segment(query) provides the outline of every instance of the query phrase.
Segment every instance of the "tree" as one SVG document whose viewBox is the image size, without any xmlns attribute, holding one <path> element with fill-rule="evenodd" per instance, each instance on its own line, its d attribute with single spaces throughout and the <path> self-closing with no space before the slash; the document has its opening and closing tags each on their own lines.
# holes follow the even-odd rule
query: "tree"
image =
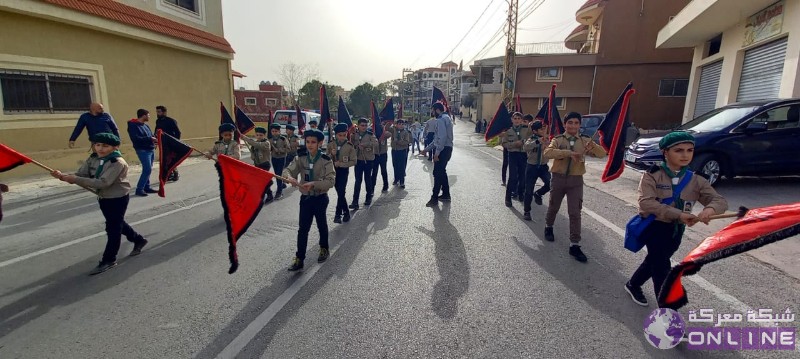
<svg viewBox="0 0 800 359">
<path fill-rule="evenodd" d="M 350 112 L 359 116 L 369 118 L 371 117 L 370 106 L 370 101 L 374 100 L 379 111 L 381 110 L 386 96 L 386 93 L 369 83 L 365 82 L 352 90 L 349 101 L 347 105 Z"/>
<path fill-rule="evenodd" d="M 471 108 L 475 106 L 475 97 L 471 94 L 467 94 L 466 96 L 462 97 L 461 101 L 461 105 L 465 107 Z"/>
<path fill-rule="evenodd" d="M 376 86 L 378 90 L 384 94 L 384 96 L 395 97 L 399 96 L 400 92 L 400 87 L 403 82 L 399 79 L 392 80 L 386 81 Z"/>
<path fill-rule="evenodd" d="M 298 102 L 302 108 L 318 109 L 319 105 L 319 91 L 322 84 L 319 80 L 314 79 L 306 83 L 299 89 L 298 96 Z"/>
<path fill-rule="evenodd" d="M 297 103 L 297 95 L 302 85 L 313 79 L 317 79 L 319 76 L 319 71 L 316 65 L 304 64 L 298 64 L 291 62 L 282 64 L 279 68 L 279 74 L 280 80 L 288 93 L 293 105 Z"/>
</svg>

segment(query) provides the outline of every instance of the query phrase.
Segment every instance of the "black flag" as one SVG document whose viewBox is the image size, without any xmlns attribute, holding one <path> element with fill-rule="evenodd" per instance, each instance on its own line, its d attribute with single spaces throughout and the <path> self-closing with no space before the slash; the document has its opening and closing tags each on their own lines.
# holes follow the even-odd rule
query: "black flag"
<svg viewBox="0 0 800 359">
<path fill-rule="evenodd" d="M 170 173 L 191 154 L 192 148 L 179 140 L 165 133 L 161 130 L 157 130 L 157 134 L 159 157 L 160 162 L 159 171 L 159 183 L 160 183 L 158 195 L 165 198 L 164 188 Z"/>
<path fill-rule="evenodd" d="M 630 125 L 628 114 L 630 96 L 636 92 L 632 87 L 632 83 L 629 82 L 616 101 L 611 107 L 606 116 L 597 129 L 599 136 L 599 142 L 602 146 L 609 154 L 608 160 L 601 178 L 602 182 L 607 182 L 616 179 L 622 174 L 624 167 L 624 156 L 627 130 Z"/>
<path fill-rule="evenodd" d="M 235 124 L 237 128 L 241 134 L 245 134 L 255 128 L 255 123 L 237 106 L 235 106 Z"/>
</svg>

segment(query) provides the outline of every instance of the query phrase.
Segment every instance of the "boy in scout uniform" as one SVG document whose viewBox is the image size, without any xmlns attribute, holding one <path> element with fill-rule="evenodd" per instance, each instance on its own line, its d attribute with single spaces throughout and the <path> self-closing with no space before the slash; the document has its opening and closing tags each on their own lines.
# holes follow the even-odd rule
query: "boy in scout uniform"
<svg viewBox="0 0 800 359">
<path fill-rule="evenodd" d="M 502 147 L 508 151 L 509 176 L 506 188 L 505 203 L 507 207 L 512 207 L 512 192 L 521 202 L 524 198 L 525 180 L 525 173 L 527 157 L 523 147 L 526 140 L 530 137 L 531 133 L 530 128 L 523 126 L 523 117 L 521 113 L 515 112 L 512 116 L 512 122 L 513 126 L 506 132 L 502 140 Z"/>
<path fill-rule="evenodd" d="M 525 142 L 523 148 L 527 154 L 527 164 L 525 182 L 524 219 L 529 221 L 532 220 L 530 213 L 532 200 L 535 199 L 536 205 L 542 205 L 542 196 L 550 191 L 550 182 L 551 178 L 549 173 L 548 160 L 543 157 L 543 150 L 548 147 L 550 142 L 542 122 L 537 120 L 532 122 L 530 126 L 532 133 L 531 137 Z M 535 183 L 540 177 L 543 182 L 543 186 L 538 190 L 534 192 Z"/>
<path fill-rule="evenodd" d="M 294 125 L 288 124 L 286 126 L 286 138 L 288 142 L 288 148 L 286 160 L 287 165 L 292 162 L 297 155 L 299 147 L 299 137 L 294 132 L 296 129 Z"/>
<path fill-rule="evenodd" d="M 97 190 L 98 203 L 106 222 L 105 227 L 108 239 L 100 263 L 89 275 L 96 275 L 117 266 L 116 258 L 119 250 L 122 234 L 126 237 L 128 241 L 133 242 L 134 246 L 130 256 L 135 256 L 141 254 L 142 249 L 148 242 L 143 236 L 135 231 L 124 219 L 129 201 L 130 184 L 127 179 L 128 165 L 119 152 L 120 139 L 111 133 L 98 133 L 91 137 L 93 151 L 91 155 L 74 175 L 66 175 L 57 170 L 51 173 L 53 177 L 65 182 Z"/>
<path fill-rule="evenodd" d="M 545 159 L 553 159 L 550 201 L 546 217 L 545 240 L 554 241 L 553 225 L 565 195 L 567 198 L 571 245 L 568 253 L 580 262 L 586 262 L 587 258 L 580 248 L 579 243 L 581 239 L 581 213 L 583 197 L 583 174 L 586 172 L 584 158 L 587 155 L 598 158 L 605 157 L 607 153 L 601 146 L 591 140 L 589 136 L 578 134 L 582 116 L 575 112 L 569 112 L 564 119 L 566 133 L 556 136 L 545 150 L 543 154 Z"/>
<path fill-rule="evenodd" d="M 652 278 L 655 295 L 658 296 L 664 281 L 671 267 L 670 258 L 679 247 L 686 225 L 691 226 L 699 222 L 708 224 L 710 215 L 725 213 L 728 206 L 727 201 L 713 189 L 707 180 L 701 176 L 693 174 L 675 201 L 670 204 L 661 203 L 663 198 L 673 198 L 673 186 L 677 186 L 685 177 L 693 157 L 694 137 L 686 132 L 679 131 L 667 134 L 659 142 L 659 147 L 664 154 L 665 162 L 660 165 L 655 165 L 642 175 L 638 190 L 639 215 L 645 217 L 654 214 L 655 218 L 640 235 L 647 249 L 647 256 L 625 285 L 625 289 L 635 303 L 644 306 L 648 304 L 641 287 L 647 280 Z M 692 214 L 692 208 L 697 201 L 705 207 L 697 216 Z"/>
<path fill-rule="evenodd" d="M 233 134 L 235 130 L 235 126 L 230 123 L 224 123 L 219 126 L 219 133 L 221 140 L 215 142 L 214 147 L 206 155 L 207 158 L 212 159 L 220 154 L 232 157 L 237 159 L 241 159 L 239 144 L 233 140 Z"/>
<path fill-rule="evenodd" d="M 357 161 L 355 167 L 355 183 L 353 199 L 349 208 L 355 210 L 359 209 L 359 198 L 362 181 L 366 182 L 365 185 L 367 192 L 365 203 L 366 207 L 370 205 L 374 192 L 374 185 L 372 182 L 371 172 L 373 168 L 373 164 L 378 147 L 378 141 L 372 133 L 367 130 L 368 124 L 368 120 L 364 118 L 360 118 L 358 122 L 358 128 L 352 135 L 350 142 L 356 147 L 357 157 Z"/>
<path fill-rule="evenodd" d="M 255 127 L 255 135 L 256 139 L 254 140 L 243 134 L 239 133 L 241 138 L 250 146 L 251 158 L 255 166 L 269 172 L 271 166 L 270 162 L 271 158 L 271 147 L 270 143 L 266 137 L 267 131 L 264 127 Z M 271 179 L 267 187 L 267 194 L 264 204 L 269 203 L 274 199 L 271 187 L 275 181 Z"/>
<path fill-rule="evenodd" d="M 333 162 L 330 157 L 319 151 L 319 146 L 324 138 L 324 134 L 318 130 L 311 129 L 304 132 L 304 138 L 308 151 L 303 155 L 295 159 L 282 173 L 293 186 L 299 187 L 301 194 L 299 213 L 299 226 L 297 240 L 297 250 L 296 255 L 288 270 L 293 272 L 303 268 L 309 233 L 312 221 L 316 220 L 317 226 L 320 236 L 320 248 L 318 262 L 324 262 L 329 257 L 328 230 L 326 212 L 329 201 L 327 192 L 334 184 L 336 175 Z M 301 180 L 296 179 L 298 174 L 302 175 Z"/>
<path fill-rule="evenodd" d="M 388 153 L 388 140 L 391 136 L 391 134 L 388 130 L 391 123 L 387 122 L 384 124 L 379 124 L 385 128 L 381 136 L 378 140 L 378 147 L 373 165 L 374 166 L 371 174 L 372 178 L 372 183 L 373 189 L 377 184 L 378 173 L 379 169 L 383 182 L 383 186 L 381 192 L 388 192 L 388 175 L 387 171 Z"/>
<path fill-rule="evenodd" d="M 278 174 L 283 172 L 284 167 L 289 164 L 287 161 L 287 154 L 289 151 L 289 142 L 287 138 L 280 134 L 281 125 L 276 123 L 270 124 L 270 130 L 272 137 L 269 141 L 271 148 L 271 161 L 274 169 L 274 173 Z M 286 185 L 281 181 L 277 181 L 277 188 L 274 199 L 278 199 L 282 198 L 282 192 Z"/>
<path fill-rule="evenodd" d="M 335 187 L 337 194 L 337 202 L 335 214 L 334 223 L 348 222 L 350 219 L 350 215 L 345 195 L 349 174 L 349 168 L 355 166 L 357 154 L 355 147 L 348 141 L 347 136 L 348 128 L 347 124 L 342 123 L 335 125 L 334 130 L 336 134 L 335 138 L 330 141 L 327 148 L 327 152 L 334 162 L 336 176 L 335 183 Z"/>
<path fill-rule="evenodd" d="M 412 140 L 412 133 L 405 128 L 405 120 L 399 118 L 395 123 L 395 125 L 387 131 L 392 139 L 392 159 L 394 178 L 393 185 L 398 185 L 399 183 L 400 188 L 405 188 L 404 180 L 406 173 L 406 166 L 408 158 L 408 148 Z"/>
</svg>

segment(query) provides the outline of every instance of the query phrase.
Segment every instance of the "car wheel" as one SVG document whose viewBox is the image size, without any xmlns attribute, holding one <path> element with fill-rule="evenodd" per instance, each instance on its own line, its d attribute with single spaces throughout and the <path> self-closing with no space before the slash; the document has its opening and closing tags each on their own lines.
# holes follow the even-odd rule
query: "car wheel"
<svg viewBox="0 0 800 359">
<path fill-rule="evenodd" d="M 711 185 L 713 185 L 718 182 L 724 172 L 723 171 L 722 162 L 717 157 L 712 154 L 703 154 L 694 159 L 692 167 L 696 173 L 700 174 L 708 180 Z"/>
</svg>

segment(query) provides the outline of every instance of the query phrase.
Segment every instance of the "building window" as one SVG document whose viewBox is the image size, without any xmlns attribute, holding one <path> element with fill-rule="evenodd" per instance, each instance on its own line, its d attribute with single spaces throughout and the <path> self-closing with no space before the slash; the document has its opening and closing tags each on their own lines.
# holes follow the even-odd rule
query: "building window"
<svg viewBox="0 0 800 359">
<path fill-rule="evenodd" d="M 545 68 L 538 68 L 536 79 L 538 81 L 560 81 L 562 78 L 562 69 L 559 67 L 549 67 Z"/>
<path fill-rule="evenodd" d="M 554 102 L 556 106 L 557 109 L 561 110 L 565 110 L 566 108 L 566 99 L 562 97 L 555 97 Z M 540 98 L 538 107 L 540 108 L 543 106 L 544 102 L 548 98 Z"/>
<path fill-rule="evenodd" d="M 267 98 L 266 101 L 266 105 L 269 106 L 276 106 L 277 104 L 277 99 Z"/>
<path fill-rule="evenodd" d="M 0 89 L 3 101 L 3 110 L 5 114 L 34 113 L 65 113 L 84 112 L 92 101 L 92 81 L 91 77 L 66 74 L 7 70 L 0 70 Z"/>
<path fill-rule="evenodd" d="M 659 97 L 684 97 L 687 95 L 688 85 L 688 79 L 661 79 L 659 86 Z"/>
<path fill-rule="evenodd" d="M 706 44 L 706 53 L 704 57 L 708 57 L 716 54 L 720 52 L 722 38 L 722 34 L 719 34 L 719 35 L 709 40 Z"/>
<path fill-rule="evenodd" d="M 197 0 L 163 0 L 167 3 L 179 7 L 183 9 L 197 13 L 199 13 L 199 12 L 197 4 Z"/>
<path fill-rule="evenodd" d="M 245 105 L 249 106 L 253 106 L 257 105 L 257 99 L 253 97 L 245 97 L 244 100 Z"/>
</svg>

